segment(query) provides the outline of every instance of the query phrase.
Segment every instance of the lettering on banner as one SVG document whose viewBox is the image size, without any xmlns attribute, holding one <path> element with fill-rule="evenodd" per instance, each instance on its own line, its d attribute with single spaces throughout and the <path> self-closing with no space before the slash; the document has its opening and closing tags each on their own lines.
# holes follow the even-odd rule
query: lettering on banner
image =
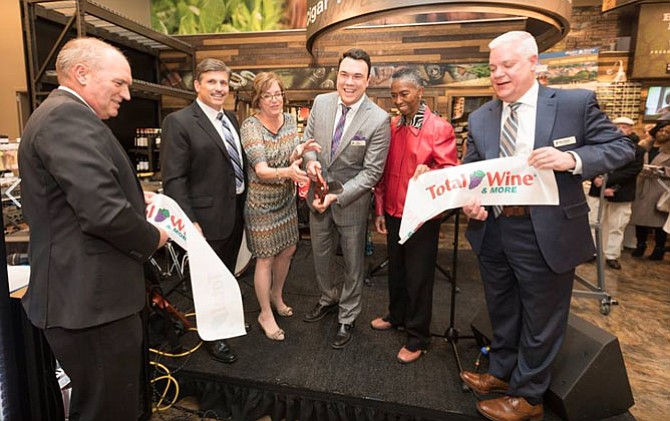
<svg viewBox="0 0 670 421">
<path fill-rule="evenodd" d="M 448 192 L 459 189 L 464 189 L 473 190 L 480 186 L 485 179 L 488 184 L 488 189 L 486 186 L 482 187 L 481 192 L 483 194 L 517 193 L 517 187 L 531 186 L 535 183 L 536 175 L 532 174 L 514 174 L 509 171 L 499 171 L 485 172 L 481 170 L 476 170 L 468 177 L 465 173 L 455 178 L 446 178 L 443 184 L 434 184 L 427 187 L 425 189 L 433 200 Z"/>
<path fill-rule="evenodd" d="M 176 234 L 185 241 L 186 239 L 185 224 L 182 218 L 170 214 L 169 210 L 165 208 L 159 208 L 154 204 L 149 204 L 146 209 L 146 215 L 147 219 L 161 225 L 165 229 L 175 233 Z M 165 221 L 169 219 L 169 225 Z"/>
</svg>

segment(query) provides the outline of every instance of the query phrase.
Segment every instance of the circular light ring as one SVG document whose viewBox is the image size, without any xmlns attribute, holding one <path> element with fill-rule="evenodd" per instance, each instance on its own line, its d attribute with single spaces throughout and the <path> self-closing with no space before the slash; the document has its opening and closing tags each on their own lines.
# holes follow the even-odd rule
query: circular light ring
<svg viewBox="0 0 670 421">
<path fill-rule="evenodd" d="M 552 46 L 565 37 L 569 31 L 572 6 L 572 0 L 526 0 L 522 2 L 509 0 L 488 1 L 478 0 L 465 1 L 433 0 L 416 0 L 410 5 L 404 0 L 308 0 L 307 24 L 306 29 L 307 40 L 306 48 L 314 56 L 314 48 L 320 38 L 334 31 L 370 21 L 400 14 L 414 14 L 440 12 L 468 12 L 491 13 L 528 18 L 527 30 L 535 36 L 539 49 L 542 51 Z"/>
</svg>

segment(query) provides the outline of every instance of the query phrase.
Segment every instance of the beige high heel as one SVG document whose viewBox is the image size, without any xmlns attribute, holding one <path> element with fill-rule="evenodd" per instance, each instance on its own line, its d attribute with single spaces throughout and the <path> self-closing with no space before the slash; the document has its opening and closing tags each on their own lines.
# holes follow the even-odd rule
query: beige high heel
<svg viewBox="0 0 670 421">
<path fill-rule="evenodd" d="M 261 330 L 265 335 L 268 339 L 275 341 L 283 341 L 285 338 L 285 332 L 280 328 L 278 328 L 275 332 L 271 333 L 268 333 L 263 326 L 259 318 L 258 322 Z"/>
<path fill-rule="evenodd" d="M 271 302 L 271 304 L 274 309 L 279 316 L 284 317 L 289 317 L 293 316 L 293 311 L 292 307 L 288 306 L 286 306 L 282 309 L 278 308 L 274 302 Z"/>
</svg>

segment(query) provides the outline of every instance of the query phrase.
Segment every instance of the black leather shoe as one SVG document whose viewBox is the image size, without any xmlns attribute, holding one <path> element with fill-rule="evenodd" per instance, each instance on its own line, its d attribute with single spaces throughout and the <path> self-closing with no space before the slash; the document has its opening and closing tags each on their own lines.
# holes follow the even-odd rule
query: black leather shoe
<svg viewBox="0 0 670 421">
<path fill-rule="evenodd" d="M 325 317 L 328 314 L 333 312 L 337 310 L 337 304 L 333 304 L 325 306 L 319 303 L 318 302 L 312 311 L 303 316 L 303 321 L 310 323 L 318 321 Z"/>
<path fill-rule="evenodd" d="M 340 323 L 338 326 L 338 330 L 336 335 L 331 345 L 335 349 L 343 349 L 351 340 L 353 332 L 354 326 L 353 324 L 344 324 Z"/>
<path fill-rule="evenodd" d="M 647 246 L 645 243 L 638 243 L 636 247 L 632 252 L 631 255 L 634 257 L 642 257 L 644 254 L 646 250 Z"/>
<path fill-rule="evenodd" d="M 236 361 L 238 357 L 237 356 L 228 345 L 225 340 L 216 340 L 218 341 L 205 342 L 205 347 L 207 351 L 210 355 L 212 359 L 224 363 L 232 363 Z"/>
<path fill-rule="evenodd" d="M 620 264 L 617 259 L 606 259 L 606 263 L 608 267 L 613 268 L 611 269 L 619 270 L 622 268 Z"/>
<path fill-rule="evenodd" d="M 665 247 L 658 247 L 658 246 L 654 248 L 652 253 L 648 256 L 648 259 L 654 261 L 658 261 L 663 260 L 664 255 L 665 251 Z"/>
</svg>

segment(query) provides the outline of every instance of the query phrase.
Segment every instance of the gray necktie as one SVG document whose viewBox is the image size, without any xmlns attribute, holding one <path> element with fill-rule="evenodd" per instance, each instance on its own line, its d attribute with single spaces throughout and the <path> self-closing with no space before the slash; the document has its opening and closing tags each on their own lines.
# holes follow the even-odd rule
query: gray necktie
<svg viewBox="0 0 670 421">
<path fill-rule="evenodd" d="M 235 143 L 232 131 L 224 118 L 223 112 L 220 112 L 217 116 L 217 120 L 221 121 L 224 135 L 224 142 L 234 170 L 236 181 L 236 187 L 238 190 L 242 187 L 244 178 L 243 173 L 241 159 Z"/>
<path fill-rule="evenodd" d="M 510 111 L 501 131 L 500 146 L 499 157 L 509 157 L 514 155 L 518 130 L 518 121 L 517 110 L 521 103 L 519 102 L 515 102 L 508 105 Z M 503 206 L 494 205 L 493 208 L 495 218 L 499 217 L 502 211 Z"/>
</svg>

